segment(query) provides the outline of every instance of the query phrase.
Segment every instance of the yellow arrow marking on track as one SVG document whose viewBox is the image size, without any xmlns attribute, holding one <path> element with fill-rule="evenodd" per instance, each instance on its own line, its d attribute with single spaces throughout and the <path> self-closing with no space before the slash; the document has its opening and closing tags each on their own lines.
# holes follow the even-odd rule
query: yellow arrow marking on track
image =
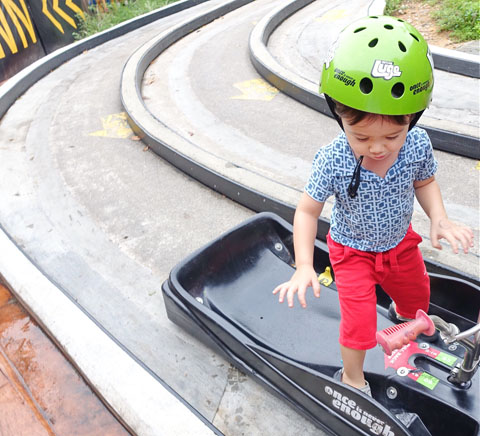
<svg viewBox="0 0 480 436">
<path fill-rule="evenodd" d="M 268 83 L 262 79 L 253 79 L 242 82 L 234 83 L 236 84 L 232 85 L 243 93 L 240 95 L 231 97 L 231 99 L 249 100 L 270 101 L 278 94 L 279 90 Z"/>
<path fill-rule="evenodd" d="M 133 133 L 127 122 L 127 115 L 124 111 L 120 113 L 110 114 L 105 117 L 101 118 L 102 125 L 103 129 L 95 132 L 90 133 L 89 136 L 98 136 L 112 138 L 122 139 L 126 139 L 130 137 Z"/>
<path fill-rule="evenodd" d="M 316 18 L 316 21 L 320 22 L 329 21 L 333 22 L 344 18 L 348 15 L 348 11 L 344 9 L 334 9 L 327 12 L 327 13 L 320 17 Z"/>
<path fill-rule="evenodd" d="M 480 170 L 480 161 L 478 161 L 476 167 L 477 170 Z"/>
</svg>

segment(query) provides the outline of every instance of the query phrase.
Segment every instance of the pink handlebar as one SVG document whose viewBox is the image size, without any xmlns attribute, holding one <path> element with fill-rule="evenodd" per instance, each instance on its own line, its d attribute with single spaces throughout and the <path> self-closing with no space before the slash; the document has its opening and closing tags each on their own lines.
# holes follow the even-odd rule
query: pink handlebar
<svg viewBox="0 0 480 436">
<path fill-rule="evenodd" d="M 376 333 L 376 339 L 379 345 L 381 345 L 387 355 L 391 355 L 393 351 L 400 348 L 416 338 L 420 333 L 424 333 L 429 336 L 433 335 L 435 331 L 435 327 L 433 322 L 425 312 L 419 309 L 416 313 L 416 317 L 414 320 L 390 327 Z"/>
</svg>

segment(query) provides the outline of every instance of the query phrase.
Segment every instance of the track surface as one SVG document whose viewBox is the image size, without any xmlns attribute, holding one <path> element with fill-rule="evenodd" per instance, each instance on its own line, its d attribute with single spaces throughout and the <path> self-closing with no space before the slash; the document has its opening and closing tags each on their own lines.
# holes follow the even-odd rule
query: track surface
<svg viewBox="0 0 480 436">
<path fill-rule="evenodd" d="M 142 89 L 144 103 L 154 117 L 202 150 L 217 157 L 220 161 L 217 169 L 220 173 L 227 167 L 239 167 L 263 178 L 265 186 L 251 182 L 252 189 L 264 192 L 273 180 L 281 190 L 283 184 L 298 194 L 294 199 L 279 196 L 280 200 L 295 203 L 308 175 L 312 159 L 318 147 L 327 144 L 339 131 L 335 121 L 292 100 L 261 81 L 249 61 L 247 43 L 250 32 L 258 21 L 273 5 L 268 2 L 256 2 L 238 10 L 186 37 L 160 55 L 146 71 Z M 470 226 L 475 230 L 478 241 L 479 215 L 479 175 L 477 161 L 435 150 L 440 167 L 437 177 L 441 187 L 449 216 Z M 310 28 L 316 23 L 326 23 L 327 33 L 346 24 L 345 17 L 338 26 L 330 22 L 345 3 L 337 1 L 339 9 L 319 8 L 326 16 L 302 11 L 294 15 L 277 29 L 271 39 L 271 53 L 279 53 L 285 66 L 307 63 L 316 56 L 300 54 L 315 46 L 311 40 L 321 32 L 317 27 L 314 33 Z M 426 258 L 453 266 L 477 278 L 479 274 L 478 246 L 469 256 L 453 256 L 448 248 L 440 252 L 431 248 L 429 238 L 429 221 L 417 203 L 414 218 L 414 226 L 424 239 L 422 247 Z M 362 14 L 360 8 L 347 17 L 352 19 Z M 315 2 L 311 7 L 320 5 L 326 2 Z M 458 195 L 458 186 L 462 186 L 462 194 Z M 364 9 L 368 8 L 368 2 L 363 2 Z M 471 109 L 466 109 L 465 120 Z M 310 42 L 301 43 L 302 37 Z M 250 183 L 239 178 L 240 183 Z M 303 35 L 309 32 L 311 39 Z M 458 131 L 463 127 L 456 124 Z"/>
<path fill-rule="evenodd" d="M 44 273 L 65 290 L 118 341 L 226 435 L 312 435 L 320 432 L 300 415 L 166 319 L 160 288 L 174 264 L 193 251 L 254 213 L 203 186 L 168 165 L 145 147 L 128 129 L 119 96 L 120 74 L 130 54 L 162 31 L 222 2 L 211 1 L 144 27 L 87 52 L 66 63 L 31 87 L 10 109 L 0 122 L 0 223 L 7 233 Z M 261 0 L 239 9 L 187 36 L 162 54 L 147 71 L 142 92 L 146 106 L 158 119 L 191 140 L 197 146 L 223 158 L 226 165 L 242 167 L 269 180 L 274 180 L 300 193 L 316 149 L 334 137 L 339 130 L 333 121 L 265 86 L 248 60 L 248 35 L 257 21 L 278 2 Z M 429 248 L 428 224 L 420 212 L 415 214 L 415 226 L 425 239 L 423 247 L 424 255 L 478 277 L 478 229 L 479 169 L 476 161 L 436 151 L 441 167 L 438 177 L 450 216 L 475 227 L 477 246 L 469 256 L 452 256 L 449 249 L 439 252 Z M 275 53 L 282 45 L 281 56 L 286 65 L 299 65 L 300 60 L 311 64 L 304 74 L 315 75 L 314 54 L 307 53 L 302 39 L 313 33 L 316 21 L 299 25 L 301 38 L 293 36 L 295 17 L 278 28 L 271 44 Z"/>
</svg>

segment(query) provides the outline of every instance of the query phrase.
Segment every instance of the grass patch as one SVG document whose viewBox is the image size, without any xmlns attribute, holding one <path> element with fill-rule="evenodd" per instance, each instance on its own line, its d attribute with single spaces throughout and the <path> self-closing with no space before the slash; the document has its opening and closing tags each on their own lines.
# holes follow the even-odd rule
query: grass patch
<svg viewBox="0 0 480 436">
<path fill-rule="evenodd" d="M 385 5 L 384 14 L 387 15 L 392 16 L 396 14 L 399 10 L 403 2 L 402 0 L 387 0 Z"/>
<path fill-rule="evenodd" d="M 450 38 L 458 42 L 480 39 L 480 2 L 477 0 L 416 0 L 422 1 L 431 5 L 436 5 L 440 8 L 432 14 L 432 16 L 441 30 L 452 32 Z M 385 15 L 394 15 L 398 12 L 402 5 L 408 2 L 400 0 L 386 0 Z"/>
<path fill-rule="evenodd" d="M 107 11 L 101 11 L 95 6 L 90 6 L 88 14 L 84 14 L 86 19 L 77 16 L 78 29 L 73 35 L 76 41 L 110 28 L 116 25 L 169 4 L 176 2 L 178 0 L 136 0 L 125 4 L 117 3 L 113 0 L 106 5 Z"/>
<path fill-rule="evenodd" d="M 477 0 L 443 0 L 441 9 L 433 14 L 433 16 L 442 30 L 451 31 L 451 36 L 458 41 L 464 41 L 480 39 L 480 2 Z"/>
</svg>

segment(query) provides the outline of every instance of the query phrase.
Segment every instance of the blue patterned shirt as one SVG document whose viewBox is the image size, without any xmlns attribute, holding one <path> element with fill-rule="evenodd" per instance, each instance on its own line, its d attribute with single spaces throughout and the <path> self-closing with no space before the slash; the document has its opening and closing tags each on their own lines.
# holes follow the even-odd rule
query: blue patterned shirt
<svg viewBox="0 0 480 436">
<path fill-rule="evenodd" d="M 346 190 L 354 172 L 356 160 L 344 133 L 340 134 L 332 143 L 320 149 L 315 156 L 310 177 L 304 191 L 316 201 L 325 202 L 330 195 L 335 195 L 335 202 L 331 216 L 330 233 L 333 240 L 341 244 L 363 251 L 384 252 L 398 245 L 405 236 L 412 218 L 414 202 L 414 182 L 427 179 L 434 175 L 437 169 L 437 162 L 433 155 L 432 145 L 427 134 L 423 129 L 416 127 L 409 132 L 396 161 L 383 178 L 361 167 L 360 184 L 355 198 L 350 198 Z"/>
</svg>

